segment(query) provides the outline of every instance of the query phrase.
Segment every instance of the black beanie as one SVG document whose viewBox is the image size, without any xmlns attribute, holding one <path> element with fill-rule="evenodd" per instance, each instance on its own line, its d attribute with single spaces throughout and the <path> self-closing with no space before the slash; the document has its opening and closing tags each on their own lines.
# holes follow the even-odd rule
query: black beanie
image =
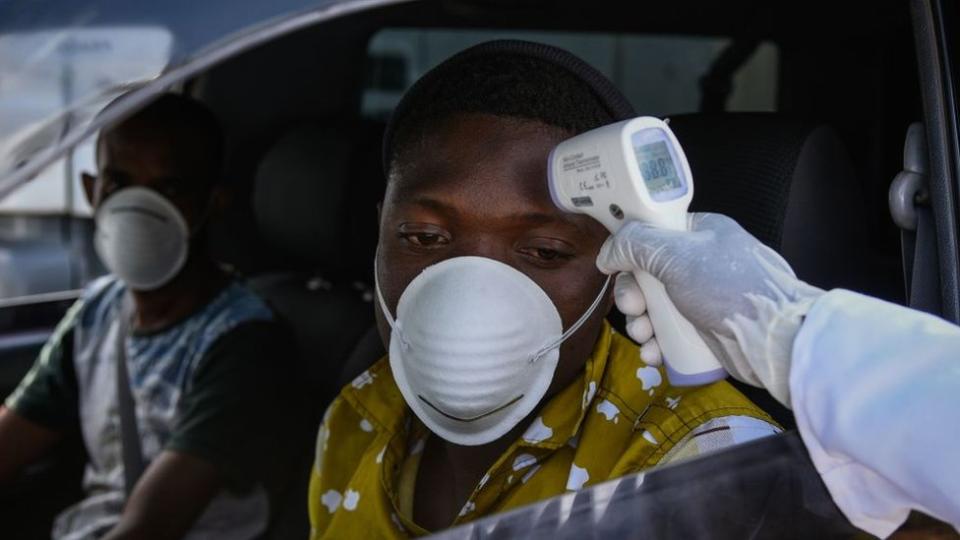
<svg viewBox="0 0 960 540">
<path fill-rule="evenodd" d="M 382 152 L 382 164 L 384 173 L 388 178 L 398 133 L 411 116 L 415 116 L 420 108 L 422 116 L 432 116 L 421 111 L 435 106 L 436 101 L 431 94 L 444 91 L 437 88 L 458 84 L 451 78 L 459 78 L 474 65 L 502 62 L 522 66 L 532 70 L 547 68 L 562 72 L 565 79 L 573 81 L 578 88 L 574 94 L 586 96 L 592 102 L 584 103 L 582 98 L 572 106 L 583 110 L 587 117 L 569 122 L 559 119 L 549 122 L 575 132 L 585 131 L 605 124 L 636 117 L 633 107 L 613 83 L 597 70 L 578 57 L 567 51 L 550 45 L 518 40 L 497 40 L 483 43 L 464 50 L 447 59 L 421 77 L 404 95 L 394 111 L 384 133 Z M 491 110 L 483 109 L 476 112 L 491 112 L 495 114 L 542 119 L 540 116 L 526 114 L 521 105 L 499 103 L 492 106 Z M 488 77 L 483 91 L 491 94 L 489 86 L 510 85 L 509 76 L 501 82 L 496 80 L 501 74 L 495 71 L 481 76 Z M 470 93 L 470 87 L 452 90 Z M 458 112 L 475 112 L 468 109 Z M 533 101 L 537 96 L 528 96 Z M 524 75 L 513 73 L 515 77 Z M 495 95 L 489 99 L 497 100 Z M 551 89 L 540 89 L 546 92 Z"/>
</svg>

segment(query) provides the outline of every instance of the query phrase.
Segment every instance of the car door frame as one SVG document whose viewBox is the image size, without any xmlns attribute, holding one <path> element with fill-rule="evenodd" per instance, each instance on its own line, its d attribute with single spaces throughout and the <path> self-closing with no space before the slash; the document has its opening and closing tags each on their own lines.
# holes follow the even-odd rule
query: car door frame
<svg viewBox="0 0 960 540">
<path fill-rule="evenodd" d="M 956 45 L 958 20 L 956 5 L 944 0 L 912 0 L 910 5 L 919 75 L 920 89 L 929 165 L 928 186 L 937 240 L 937 253 L 939 268 L 942 317 L 954 323 L 960 323 L 960 232 L 960 205 L 960 118 L 958 112 L 957 58 L 960 53 Z"/>
</svg>

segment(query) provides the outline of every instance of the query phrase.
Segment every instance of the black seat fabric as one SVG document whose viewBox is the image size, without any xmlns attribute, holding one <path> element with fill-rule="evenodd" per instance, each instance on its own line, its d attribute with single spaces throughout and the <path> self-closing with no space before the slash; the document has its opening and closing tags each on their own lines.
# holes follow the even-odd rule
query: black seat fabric
<svg viewBox="0 0 960 540">
<path fill-rule="evenodd" d="M 246 261 L 238 270 L 253 268 L 259 271 L 247 281 L 294 330 L 299 349 L 299 369 L 308 394 L 308 417 L 301 444 L 303 452 L 295 467 L 300 470 L 287 489 L 287 502 L 280 509 L 268 535 L 270 539 L 303 538 L 309 535 L 307 515 L 307 486 L 313 461 L 317 428 L 325 408 L 342 386 L 337 382 L 345 359 L 373 322 L 371 287 L 373 254 L 376 246 L 377 222 L 376 204 L 382 196 L 384 184 L 378 161 L 382 124 L 354 123 L 344 128 L 332 122 L 326 126 L 304 125 L 285 131 L 264 154 L 256 170 L 249 209 L 259 242 L 246 244 L 235 242 L 228 262 Z M 227 222 L 219 228 L 220 233 L 229 235 L 235 223 Z"/>
<path fill-rule="evenodd" d="M 376 242 L 376 204 L 384 187 L 378 164 L 366 154 L 379 152 L 378 126 L 344 129 L 331 126 L 305 125 L 284 130 L 260 156 L 243 156 L 243 161 L 257 163 L 252 184 L 236 190 L 237 195 L 247 192 L 250 197 L 234 199 L 231 208 L 209 229 L 207 238 L 218 262 L 247 277 L 247 282 L 293 330 L 298 348 L 297 369 L 306 391 L 305 418 L 299 446 L 302 452 L 293 467 L 296 471 L 287 487 L 280 508 L 274 509 L 274 520 L 265 539 L 306 538 L 309 534 L 306 496 L 317 431 L 323 411 L 339 390 L 338 379 L 342 366 L 355 344 L 373 322 L 369 271 Z M 372 130 L 377 143 L 371 151 L 363 138 L 357 143 L 356 133 Z"/>
<path fill-rule="evenodd" d="M 373 315 L 370 296 L 357 273 L 353 242 L 372 241 L 355 237 L 348 226 L 352 209 L 349 197 L 352 171 L 351 162 L 354 150 L 351 139 L 340 130 L 315 126 L 304 126 L 290 131 L 278 140 L 262 159 L 257 171 L 253 193 L 253 207 L 258 227 L 264 239 L 285 253 L 288 267 L 251 278 L 250 283 L 295 329 L 300 348 L 303 372 L 319 413 L 339 390 L 337 379 L 344 361 L 357 341 L 372 323 Z M 371 222 L 376 217 L 371 209 Z"/>
<path fill-rule="evenodd" d="M 357 343 L 344 365 L 339 378 L 339 385 L 342 387 L 349 383 L 362 373 L 374 363 L 386 354 L 386 350 L 375 325 L 370 327 Z"/>
<path fill-rule="evenodd" d="M 723 213 L 733 218 L 764 243 L 781 253 L 802 280 L 823 288 L 848 287 L 862 290 L 871 288 L 871 274 L 866 267 L 867 221 L 861 192 L 851 160 L 834 130 L 827 126 L 800 122 L 770 113 L 699 114 L 673 116 L 669 123 L 682 144 L 691 166 L 695 187 L 691 210 Z"/>
</svg>

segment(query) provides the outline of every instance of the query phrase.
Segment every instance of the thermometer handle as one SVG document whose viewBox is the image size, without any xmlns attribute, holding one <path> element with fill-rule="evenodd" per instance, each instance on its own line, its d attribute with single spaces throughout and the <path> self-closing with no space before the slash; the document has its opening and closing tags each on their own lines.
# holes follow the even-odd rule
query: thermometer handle
<svg viewBox="0 0 960 540">
<path fill-rule="evenodd" d="M 695 328 L 677 309 L 669 297 L 663 284 L 649 273 L 637 270 L 634 275 L 646 299 L 647 309 L 662 355 L 670 383 L 675 386 L 690 386 L 706 384 L 725 378 L 726 372 Z"/>
</svg>

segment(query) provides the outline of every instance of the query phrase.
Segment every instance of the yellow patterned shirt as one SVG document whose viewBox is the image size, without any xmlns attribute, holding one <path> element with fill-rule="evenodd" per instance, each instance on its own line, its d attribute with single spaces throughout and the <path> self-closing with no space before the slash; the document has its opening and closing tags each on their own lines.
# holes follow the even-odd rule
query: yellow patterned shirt
<svg viewBox="0 0 960 540">
<path fill-rule="evenodd" d="M 724 380 L 707 386 L 679 388 L 668 385 L 663 370 L 648 366 L 640 359 L 638 347 L 606 325 L 580 377 L 545 404 L 522 437 L 501 456 L 480 481 L 452 526 L 655 466 L 779 431 L 772 419 Z M 309 508 L 313 538 L 401 538 L 429 533 L 412 521 L 413 486 L 427 431 L 405 404 L 385 357 L 346 387 L 328 409 L 318 435 L 315 465 L 311 474 Z"/>
</svg>

